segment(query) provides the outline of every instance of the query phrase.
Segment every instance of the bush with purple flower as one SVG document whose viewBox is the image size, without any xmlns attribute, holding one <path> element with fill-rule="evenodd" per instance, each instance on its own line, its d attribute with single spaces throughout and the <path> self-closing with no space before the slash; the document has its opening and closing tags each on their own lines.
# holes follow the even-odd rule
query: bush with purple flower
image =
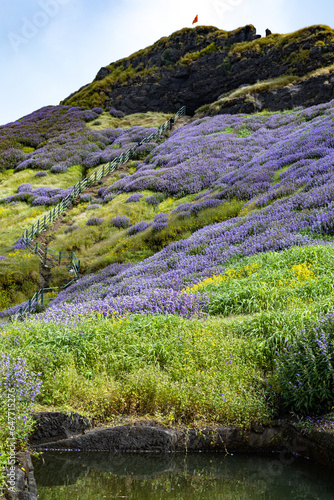
<svg viewBox="0 0 334 500">
<path fill-rule="evenodd" d="M 91 109 L 92 112 L 97 114 L 100 115 L 103 111 L 104 110 L 100 107 L 95 107 Z"/>
<path fill-rule="evenodd" d="M 87 193 L 83 193 L 79 195 L 79 201 L 82 203 L 86 203 L 91 201 L 92 197 L 92 195 Z"/>
<path fill-rule="evenodd" d="M 333 408 L 334 375 L 334 312 L 331 311 L 314 325 L 310 325 L 290 342 L 278 357 L 276 371 L 285 405 L 290 410 L 305 415 L 312 413 L 324 413 Z"/>
<path fill-rule="evenodd" d="M 109 110 L 110 115 L 116 118 L 121 118 L 125 116 L 125 113 L 120 110 L 115 109 L 117 108 L 111 107 Z"/>
<path fill-rule="evenodd" d="M 62 164 L 58 164 L 51 167 L 50 172 L 55 174 L 64 173 L 68 171 L 68 167 L 66 165 Z"/>
<path fill-rule="evenodd" d="M 30 192 L 32 191 L 32 187 L 30 183 L 26 183 L 19 185 L 19 186 L 17 190 L 18 193 L 23 193 Z"/>
<path fill-rule="evenodd" d="M 154 232 L 158 232 L 167 227 L 168 223 L 168 214 L 164 213 L 158 213 L 154 218 L 154 222 L 152 226 L 152 231 Z"/>
<path fill-rule="evenodd" d="M 144 196 L 140 193 L 136 193 L 131 195 L 124 201 L 127 203 L 136 202 L 140 201 L 140 199 Z"/>
<path fill-rule="evenodd" d="M 131 236 L 138 233 L 143 231 L 149 227 L 150 227 L 151 224 L 146 221 L 141 221 L 130 227 L 128 231 L 128 235 Z"/>
<path fill-rule="evenodd" d="M 12 250 L 19 250 L 24 249 L 26 248 L 26 244 L 23 240 L 22 238 L 19 238 L 12 247 Z"/>
<path fill-rule="evenodd" d="M 159 199 L 155 196 L 154 195 L 150 195 L 145 198 L 145 200 L 148 204 L 157 205 L 160 203 Z"/>
<path fill-rule="evenodd" d="M 9 451 L 8 447 L 10 434 L 10 427 L 8 423 L 9 414 L 15 418 L 15 436 L 16 440 L 15 447 L 15 451 L 19 451 L 22 446 L 26 448 L 28 435 L 31 431 L 33 425 L 33 421 L 31 417 L 32 406 L 41 389 L 42 382 L 40 378 L 41 373 L 34 373 L 28 369 L 26 360 L 19 357 L 13 357 L 8 354 L 0 353 L 0 392 L 2 395 L 2 399 L 0 403 L 0 427 L 6 430 L 1 434 L 4 455 L 0 455 L 0 462 L 1 466 L 6 465 L 4 461 Z"/>
<path fill-rule="evenodd" d="M 121 216 L 117 216 L 111 219 L 110 223 L 111 225 L 120 229 L 124 229 L 128 228 L 131 224 L 130 218 L 129 217 L 120 215 Z"/>
<path fill-rule="evenodd" d="M 89 219 L 88 219 L 86 223 L 87 226 L 99 226 L 103 223 L 104 219 L 103 218 L 93 217 Z"/>
</svg>

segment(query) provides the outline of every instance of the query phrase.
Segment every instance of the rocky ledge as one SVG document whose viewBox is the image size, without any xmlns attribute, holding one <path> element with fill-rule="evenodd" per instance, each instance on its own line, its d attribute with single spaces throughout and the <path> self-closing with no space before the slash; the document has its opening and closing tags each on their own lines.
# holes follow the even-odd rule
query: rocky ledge
<svg viewBox="0 0 334 500">
<path fill-rule="evenodd" d="M 334 99 L 334 71 L 332 73 L 310 77 L 297 83 L 284 86 L 280 88 L 256 92 L 251 91 L 239 97 L 222 99 L 214 104 L 204 111 L 199 110 L 197 116 L 212 116 L 218 114 L 232 114 L 243 113 L 248 114 L 265 111 L 278 111 L 289 110 L 298 107 L 308 107 L 328 102 Z"/>
<path fill-rule="evenodd" d="M 255 426 L 245 431 L 236 427 L 224 426 L 207 427 L 202 429 L 188 428 L 173 428 L 163 427 L 149 421 L 141 421 L 130 424 L 107 427 L 98 427 L 91 430 L 89 421 L 85 421 L 86 428 L 77 433 L 73 430 L 73 435 L 62 439 L 54 439 L 44 440 L 47 435 L 56 435 L 52 431 L 52 425 L 53 415 L 59 432 L 60 418 L 58 414 L 48 414 L 47 425 L 48 431 L 40 432 L 41 440 L 38 439 L 38 429 L 34 434 L 32 448 L 39 451 L 48 450 L 107 451 L 193 452 L 198 451 L 212 451 L 219 450 L 231 452 L 256 453 L 269 453 L 273 451 L 311 458 L 322 464 L 334 467 L 334 430 L 313 430 L 307 434 L 300 433 L 292 423 L 286 421 L 274 423 L 271 427 Z M 63 433 L 70 433 L 68 425 Z M 38 422 L 46 422 L 45 417 Z"/>
</svg>

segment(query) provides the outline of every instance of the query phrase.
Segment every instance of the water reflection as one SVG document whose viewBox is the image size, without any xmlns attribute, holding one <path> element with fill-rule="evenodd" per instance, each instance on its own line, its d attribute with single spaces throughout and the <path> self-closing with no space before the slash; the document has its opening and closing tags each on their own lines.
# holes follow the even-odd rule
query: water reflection
<svg viewBox="0 0 334 500">
<path fill-rule="evenodd" d="M 269 457 L 250 455 L 226 455 L 219 453 L 194 453 L 185 455 L 180 453 L 161 454 L 147 453 L 103 453 L 47 452 L 39 459 L 34 461 L 36 482 L 38 486 L 39 500 L 92 500 L 126 498 L 137 500 L 219 500 L 282 500 L 334 500 L 334 471 L 325 467 L 303 459 L 293 459 L 291 465 L 283 465 L 276 454 Z"/>
</svg>

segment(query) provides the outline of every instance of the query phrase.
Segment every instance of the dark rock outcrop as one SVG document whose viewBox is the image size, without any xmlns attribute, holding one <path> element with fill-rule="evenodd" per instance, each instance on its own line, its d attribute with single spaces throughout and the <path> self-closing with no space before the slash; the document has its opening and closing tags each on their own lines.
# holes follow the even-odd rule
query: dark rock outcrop
<svg viewBox="0 0 334 500">
<path fill-rule="evenodd" d="M 29 442 L 32 444 L 38 444 L 55 441 L 68 438 L 72 436 L 80 434 L 92 428 L 92 422 L 88 419 L 76 413 L 67 414 L 58 412 L 43 412 L 39 413 L 33 414 L 33 418 L 36 422 L 34 430 L 29 437 Z"/>
<path fill-rule="evenodd" d="M 334 71 L 333 73 L 311 77 L 305 80 L 279 88 L 255 93 L 251 92 L 243 96 L 224 100 L 215 107 L 198 114 L 201 116 L 207 116 L 219 114 L 231 114 L 242 113 L 249 114 L 264 111 L 280 111 L 292 109 L 296 107 L 307 107 L 331 101 L 334 97 Z"/>
<path fill-rule="evenodd" d="M 108 109 L 112 106 L 127 113 L 151 111 L 175 112 L 184 103 L 187 107 L 187 114 L 193 114 L 196 109 L 205 104 L 215 101 L 222 94 L 235 89 L 244 84 L 253 84 L 260 80 L 272 79 L 285 75 L 303 76 L 316 69 L 334 63 L 334 31 L 326 26 L 313 26 L 288 35 L 280 35 L 272 34 L 262 39 L 257 37 L 255 28 L 250 25 L 231 32 L 226 32 L 213 27 L 200 26 L 193 29 L 184 29 L 158 41 L 152 46 L 124 59 L 103 68 L 99 71 L 94 82 L 84 87 L 64 100 L 64 104 L 88 106 L 100 105 Z"/>
<path fill-rule="evenodd" d="M 309 436 L 305 436 L 298 432 L 294 426 L 288 423 L 279 424 L 268 427 L 256 426 L 248 430 L 243 430 L 234 427 L 222 426 L 212 428 L 196 429 L 178 429 L 161 427 L 148 422 L 135 424 L 104 428 L 97 428 L 82 435 L 33 446 L 38 450 L 97 451 L 149 451 L 153 452 L 188 451 L 211 451 L 218 450 L 232 452 L 268 453 L 273 451 L 277 451 L 309 457 L 325 465 L 334 467 L 334 432 L 314 431 Z"/>
</svg>

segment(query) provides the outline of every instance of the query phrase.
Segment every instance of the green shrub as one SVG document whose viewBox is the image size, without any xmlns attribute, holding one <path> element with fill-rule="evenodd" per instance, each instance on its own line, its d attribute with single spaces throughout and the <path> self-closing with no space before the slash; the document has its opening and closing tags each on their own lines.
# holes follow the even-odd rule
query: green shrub
<svg viewBox="0 0 334 500">
<path fill-rule="evenodd" d="M 39 258 L 25 250 L 16 250 L 8 254 L 6 260 L 0 261 L 0 311 L 4 306 L 4 309 L 28 299 L 36 292 L 39 287 L 40 282 L 39 269 Z"/>
</svg>

